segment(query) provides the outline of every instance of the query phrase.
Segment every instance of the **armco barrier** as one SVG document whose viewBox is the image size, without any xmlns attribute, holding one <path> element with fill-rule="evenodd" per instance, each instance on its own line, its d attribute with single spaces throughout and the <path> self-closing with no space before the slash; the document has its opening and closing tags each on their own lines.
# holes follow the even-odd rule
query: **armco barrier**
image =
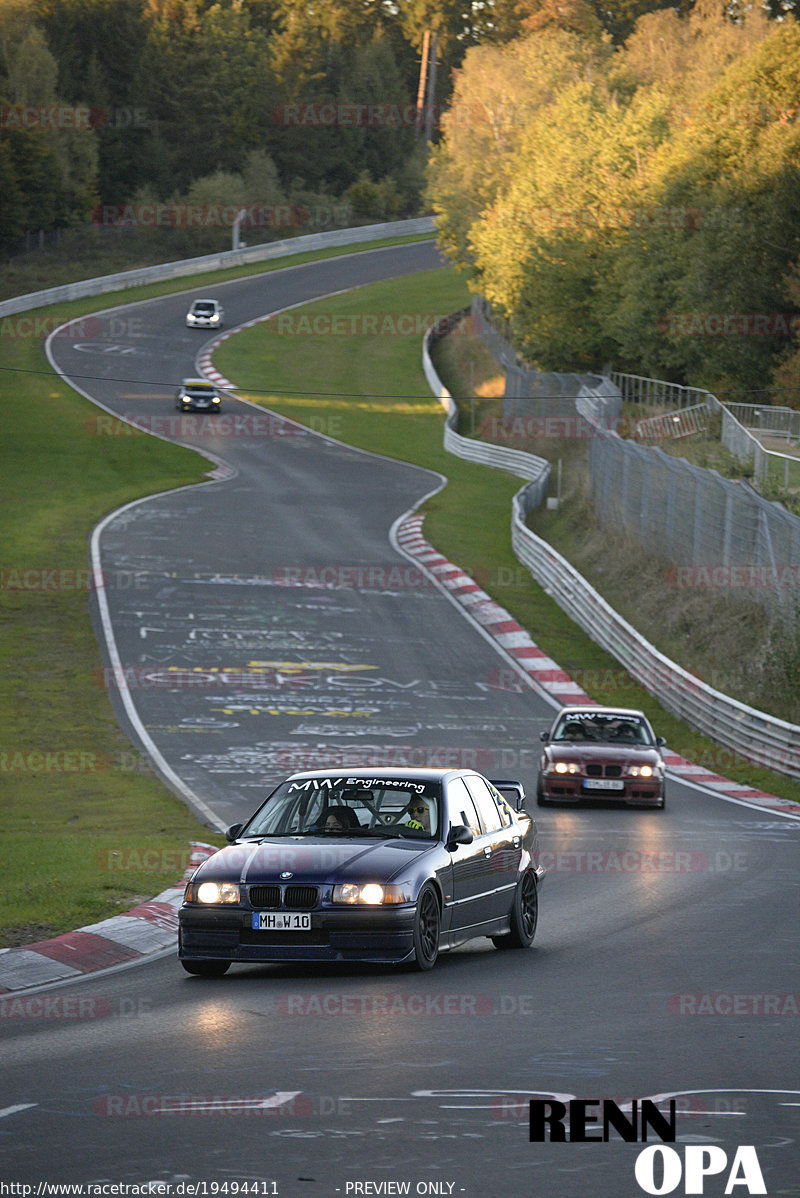
<svg viewBox="0 0 800 1198">
<path fill-rule="evenodd" d="M 416 219 L 317 233 L 210 255 L 162 264 L 73 283 L 0 301 L 0 317 L 44 306 L 102 294 L 173 278 L 205 273 L 288 256 L 324 248 L 344 246 L 399 236 L 423 235 L 434 232 L 433 218 L 426 217 Z"/>
<path fill-rule="evenodd" d="M 446 415 L 444 438 L 444 446 L 446 450 L 463 459 L 506 470 L 529 481 L 540 503 L 547 490 L 551 467 L 547 461 L 524 452 L 494 445 L 461 436 L 456 430 L 458 411 L 455 402 L 435 372 L 430 356 L 430 346 L 450 331 L 459 318 L 468 314 L 467 310 L 446 318 L 426 332 L 423 344 L 423 368 L 430 387 L 445 409 Z"/>
<path fill-rule="evenodd" d="M 635 679 L 667 709 L 707 736 L 755 762 L 795 778 L 800 778 L 800 728 L 745 705 L 717 691 L 665 657 L 615 611 L 559 553 L 525 526 L 526 514 L 543 502 L 549 476 L 549 464 L 535 456 L 497 446 L 479 446 L 454 432 L 456 409 L 453 399 L 441 383 L 430 359 L 429 344 L 437 336 L 434 328 L 423 341 L 423 367 L 428 383 L 447 411 L 444 447 L 458 456 L 491 465 L 532 480 L 513 497 L 511 520 L 512 545 L 518 559 L 559 606 L 594 640 L 614 656 Z M 588 390 L 576 401 L 582 416 L 590 419 L 595 400 L 602 397 Z M 529 458 L 527 468 L 521 459 Z"/>
</svg>

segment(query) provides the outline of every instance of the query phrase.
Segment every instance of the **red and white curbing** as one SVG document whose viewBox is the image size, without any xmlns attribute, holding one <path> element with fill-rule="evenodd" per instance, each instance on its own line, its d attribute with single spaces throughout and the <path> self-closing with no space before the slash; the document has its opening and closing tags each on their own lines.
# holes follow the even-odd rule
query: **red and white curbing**
<svg viewBox="0 0 800 1198">
<path fill-rule="evenodd" d="M 234 385 L 213 366 L 212 357 L 214 350 L 231 335 L 230 331 L 222 334 L 198 356 L 197 363 L 200 370 L 204 376 L 208 378 L 219 388 L 230 391 L 234 390 Z M 263 318 L 257 321 L 250 321 L 235 330 L 237 333 L 242 328 L 248 327 L 261 322 Z"/>
<path fill-rule="evenodd" d="M 491 636 L 528 676 L 535 685 L 561 704 L 597 704 L 566 673 L 535 644 L 527 631 L 504 609 L 487 595 L 469 575 L 443 557 L 422 537 L 423 516 L 411 515 L 397 527 L 396 540 L 403 552 L 418 562 L 469 614 Z M 800 805 L 751 787 L 729 780 L 666 749 L 664 755 L 669 771 L 682 781 L 696 784 L 744 804 L 800 818 Z"/>
<path fill-rule="evenodd" d="M 213 846 L 198 842 L 192 844 L 189 862 L 182 883 L 125 913 L 52 939 L 18 948 L 0 949 L 0 994 L 8 994 L 38 986 L 69 980 L 112 966 L 132 961 L 176 945 L 178 910 L 182 902 L 186 881 L 201 862 L 218 850 Z"/>
</svg>

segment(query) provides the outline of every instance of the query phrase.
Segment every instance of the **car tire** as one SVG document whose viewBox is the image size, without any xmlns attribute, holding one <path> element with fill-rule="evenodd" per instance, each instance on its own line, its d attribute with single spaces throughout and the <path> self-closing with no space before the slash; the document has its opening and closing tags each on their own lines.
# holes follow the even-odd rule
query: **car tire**
<svg viewBox="0 0 800 1198">
<path fill-rule="evenodd" d="M 425 883 L 418 897 L 415 914 L 413 931 L 414 953 L 414 965 L 417 970 L 427 971 L 433 968 L 438 957 L 441 922 L 441 913 L 437 896 L 434 887 Z"/>
<path fill-rule="evenodd" d="M 520 880 L 516 888 L 511 912 L 510 929 L 509 934 L 491 938 L 496 948 L 503 949 L 529 948 L 534 941 L 538 920 L 538 892 L 535 877 L 527 871 Z"/>
<path fill-rule="evenodd" d="M 195 976 L 208 977 L 221 977 L 226 973 L 230 966 L 231 962 L 224 960 L 181 960 L 181 964 L 186 972 Z"/>
<path fill-rule="evenodd" d="M 537 806 L 544 807 L 550 806 L 552 805 L 549 800 L 545 798 L 543 784 L 540 776 L 539 782 L 537 782 L 536 799 Z"/>
</svg>

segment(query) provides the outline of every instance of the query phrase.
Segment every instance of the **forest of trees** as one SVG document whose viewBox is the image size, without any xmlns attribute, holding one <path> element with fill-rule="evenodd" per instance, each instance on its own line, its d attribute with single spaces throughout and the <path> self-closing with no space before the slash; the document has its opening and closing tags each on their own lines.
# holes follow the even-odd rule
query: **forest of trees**
<svg viewBox="0 0 800 1198">
<path fill-rule="evenodd" d="M 470 273 L 471 283 L 506 318 L 513 340 L 529 361 L 549 370 L 616 368 L 704 387 L 733 400 L 755 391 L 758 399 L 800 407 L 800 358 L 796 351 L 800 304 L 800 28 L 793 18 L 752 7 L 733 14 L 703 0 L 686 14 L 668 8 L 642 15 L 624 41 L 614 44 L 580 0 L 571 0 L 575 20 L 542 25 L 538 33 L 498 46 L 471 47 L 456 80 L 451 109 L 430 166 L 429 194 L 448 255 Z"/>
<path fill-rule="evenodd" d="M 85 222 L 93 212 L 139 201 L 281 205 L 331 210 L 345 196 L 353 214 L 380 219 L 417 212 L 424 180 L 424 156 L 417 143 L 413 122 L 420 68 L 420 48 L 426 28 L 438 32 L 437 105 L 449 95 L 452 74 L 468 47 L 486 40 L 504 41 L 518 33 L 530 0 L 495 0 L 490 4 L 447 0 L 325 0 L 81 0 L 0 0 L 0 253 L 12 251 L 23 233 Z M 345 105 L 371 104 L 378 117 L 367 121 L 348 115 Z"/>
<path fill-rule="evenodd" d="M 423 37 L 427 29 L 437 33 L 436 106 L 444 105 L 451 94 L 454 74 L 471 46 L 506 43 L 541 21 L 549 0 L 219 0 L 0 0 L 0 253 L 13 250 L 23 233 L 64 227 L 84 221 L 99 208 L 149 201 L 285 204 L 330 211 L 345 197 L 353 215 L 380 219 L 417 212 L 423 187 L 425 158 L 407 115 L 416 105 Z M 594 22 L 617 39 L 643 11 L 658 7 L 664 0 L 596 0 Z M 379 120 L 349 120 L 341 105 L 378 105 Z M 25 111 L 44 111 L 42 128 Z M 326 120 L 326 103 L 341 106 Z M 569 19 L 571 0 L 558 8 Z"/>
<path fill-rule="evenodd" d="M 800 305 L 800 31 L 788 1 L 682 0 L 672 8 L 656 0 L 162 0 L 0 0 L 0 254 L 14 254 L 26 234 L 81 226 L 128 208 L 153 213 L 155 204 L 262 208 L 267 215 L 253 241 L 327 225 L 436 212 L 444 249 L 503 316 L 514 341 L 532 363 L 557 370 L 615 367 L 724 391 L 761 391 L 800 408 L 800 358 L 794 352 Z M 436 117 L 430 163 L 413 123 L 425 31 L 437 33 Z M 183 256 L 212 247 L 196 237 Z"/>
</svg>

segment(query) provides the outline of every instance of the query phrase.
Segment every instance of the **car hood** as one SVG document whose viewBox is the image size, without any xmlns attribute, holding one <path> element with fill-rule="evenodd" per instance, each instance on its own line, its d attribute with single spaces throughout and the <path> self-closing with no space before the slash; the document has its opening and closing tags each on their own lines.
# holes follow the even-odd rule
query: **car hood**
<svg viewBox="0 0 800 1198">
<path fill-rule="evenodd" d="M 322 884 L 340 882 L 388 881 L 423 854 L 435 847 L 435 843 L 430 841 L 418 842 L 399 838 L 391 840 L 376 839 L 338 840 L 328 837 L 304 837 L 268 838 L 261 842 L 243 841 L 226 846 L 204 862 L 193 875 L 195 881 L 225 880 L 251 884 L 255 883 L 289 881 Z"/>
<path fill-rule="evenodd" d="M 606 762 L 630 761 L 649 764 L 660 764 L 662 760 L 661 753 L 654 747 L 630 745 L 615 745 L 611 743 L 585 744 L 580 745 L 570 742 L 552 742 L 545 745 L 545 753 L 549 758 L 566 761 L 585 762 L 599 761 Z"/>
</svg>

